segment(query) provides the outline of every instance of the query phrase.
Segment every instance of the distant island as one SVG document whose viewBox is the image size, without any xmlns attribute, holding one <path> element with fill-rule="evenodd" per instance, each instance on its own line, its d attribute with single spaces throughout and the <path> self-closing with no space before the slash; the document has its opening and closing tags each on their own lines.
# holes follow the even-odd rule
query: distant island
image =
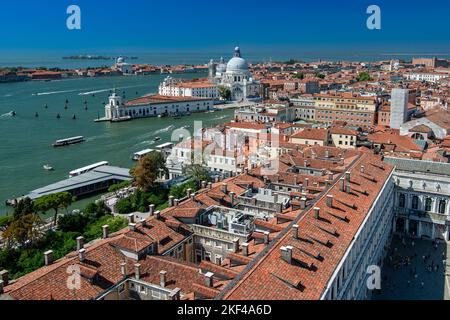
<svg viewBox="0 0 450 320">
<path fill-rule="evenodd" d="M 116 58 L 117 57 L 112 57 L 97 55 L 73 55 L 75 56 L 70 56 L 64 57 L 61 59 L 68 60 L 115 60 Z M 122 57 L 125 59 L 135 60 L 139 58 L 137 57 Z"/>
</svg>

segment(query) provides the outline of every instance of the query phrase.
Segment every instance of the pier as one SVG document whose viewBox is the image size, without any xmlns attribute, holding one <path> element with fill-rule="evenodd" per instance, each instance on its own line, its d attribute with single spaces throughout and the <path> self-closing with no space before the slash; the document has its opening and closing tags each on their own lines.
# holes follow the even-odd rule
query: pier
<svg viewBox="0 0 450 320">
<path fill-rule="evenodd" d="M 131 181 L 132 177 L 129 172 L 129 169 L 105 165 L 97 168 L 93 170 L 75 177 L 69 178 L 47 186 L 31 191 L 28 195 L 15 199 L 7 200 L 6 204 L 11 206 L 20 200 L 27 197 L 34 200 L 46 195 L 63 192 L 68 192 L 77 197 L 81 197 L 107 190 L 112 185 L 125 181 Z"/>
</svg>

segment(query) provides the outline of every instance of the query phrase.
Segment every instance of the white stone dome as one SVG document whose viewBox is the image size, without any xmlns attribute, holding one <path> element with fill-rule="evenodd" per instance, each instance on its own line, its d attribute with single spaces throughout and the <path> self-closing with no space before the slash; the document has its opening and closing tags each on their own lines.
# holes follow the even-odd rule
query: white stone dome
<svg viewBox="0 0 450 320">
<path fill-rule="evenodd" d="M 246 60 L 241 57 L 240 47 L 236 47 L 234 57 L 228 62 L 227 67 L 227 72 L 234 71 L 248 71 L 249 68 L 247 63 Z"/>
</svg>

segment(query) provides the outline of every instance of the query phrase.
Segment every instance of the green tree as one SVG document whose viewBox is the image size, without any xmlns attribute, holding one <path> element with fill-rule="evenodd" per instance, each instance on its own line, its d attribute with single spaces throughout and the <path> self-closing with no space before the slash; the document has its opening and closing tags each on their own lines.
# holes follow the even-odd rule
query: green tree
<svg viewBox="0 0 450 320">
<path fill-rule="evenodd" d="M 210 172 L 207 168 L 203 166 L 198 164 L 193 164 L 195 165 L 190 165 L 183 168 L 183 174 L 190 179 L 194 180 L 199 186 L 202 181 L 207 181 L 207 182 L 211 180 Z"/>
<path fill-rule="evenodd" d="M 306 77 L 305 76 L 304 73 L 300 72 L 302 73 L 298 73 L 294 75 L 294 79 L 295 78 L 302 80 Z"/>
<path fill-rule="evenodd" d="M 222 86 L 220 86 L 219 89 L 219 94 L 221 98 L 221 99 L 226 100 L 230 100 L 231 98 L 231 92 L 229 88 Z"/>
<path fill-rule="evenodd" d="M 29 213 L 21 216 L 13 221 L 8 227 L 3 234 L 3 237 L 6 241 L 8 248 L 17 245 L 22 247 L 35 241 L 41 234 L 39 228 L 42 223 L 42 219 L 37 215 L 33 213 Z"/>
<path fill-rule="evenodd" d="M 319 74 L 314 75 L 317 77 L 321 79 L 325 79 L 326 76 L 323 74 L 317 73 Z"/>
<path fill-rule="evenodd" d="M 148 192 L 157 185 L 157 179 L 162 175 L 166 175 L 168 171 L 166 167 L 164 157 L 161 153 L 157 152 L 153 152 L 148 155 L 144 157 L 140 160 L 138 165 L 130 172 L 134 178 L 134 185 L 144 192 Z"/>
<path fill-rule="evenodd" d="M 191 188 L 192 192 L 196 192 L 198 189 L 198 184 L 194 181 L 189 181 L 189 182 L 172 186 L 170 190 L 170 195 L 175 197 L 176 199 L 180 199 L 185 198 L 187 194 L 187 190 Z"/>
<path fill-rule="evenodd" d="M 371 81 L 372 79 L 369 73 L 367 72 L 363 72 L 359 73 L 356 79 L 358 82 Z"/>
<path fill-rule="evenodd" d="M 58 193 L 47 195 L 37 199 L 34 204 L 36 210 L 44 213 L 50 210 L 54 210 L 54 216 L 53 223 L 56 227 L 59 209 L 66 209 L 75 201 L 71 194 L 67 192 Z"/>
</svg>

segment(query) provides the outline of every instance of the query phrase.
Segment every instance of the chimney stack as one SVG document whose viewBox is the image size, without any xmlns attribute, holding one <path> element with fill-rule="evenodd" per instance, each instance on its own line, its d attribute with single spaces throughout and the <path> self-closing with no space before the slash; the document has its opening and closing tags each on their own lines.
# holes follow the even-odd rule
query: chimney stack
<svg viewBox="0 0 450 320">
<path fill-rule="evenodd" d="M 290 264 L 292 264 L 292 254 L 293 248 L 292 246 L 289 246 L 285 247 L 281 247 L 281 259 Z"/>
<path fill-rule="evenodd" d="M 135 218 L 134 214 L 129 214 L 128 216 L 128 220 L 129 224 L 131 224 L 135 223 Z"/>
<path fill-rule="evenodd" d="M 149 211 L 151 217 L 152 215 L 153 217 L 155 209 L 155 205 L 153 204 L 152 203 L 149 207 Z"/>
<path fill-rule="evenodd" d="M 197 201 L 195 200 L 196 194 L 197 193 L 192 193 L 190 197 L 193 202 Z"/>
<path fill-rule="evenodd" d="M 201 184 L 201 188 L 204 189 L 207 187 L 207 181 L 202 181 Z"/>
<path fill-rule="evenodd" d="M 351 178 L 351 172 L 349 171 L 348 170 L 345 174 L 345 180 L 348 182 L 350 182 Z"/>
<path fill-rule="evenodd" d="M 235 194 L 234 192 L 230 192 L 229 196 L 230 194 L 230 198 L 231 204 L 233 207 L 235 204 Z"/>
<path fill-rule="evenodd" d="M 161 218 L 161 214 L 160 211 L 156 211 L 155 214 L 156 219 L 160 220 L 159 219 Z"/>
<path fill-rule="evenodd" d="M 175 200 L 174 196 L 169 196 L 169 207 L 173 207 L 174 205 L 174 200 Z"/>
<path fill-rule="evenodd" d="M 352 185 L 348 184 L 346 186 L 346 193 L 350 194 L 351 192 L 351 186 Z"/>
<path fill-rule="evenodd" d="M 77 250 L 80 250 L 84 248 L 84 237 L 81 236 L 76 238 L 77 246 Z"/>
<path fill-rule="evenodd" d="M 135 264 L 135 278 L 136 280 L 140 280 L 141 276 L 141 265 L 139 264 Z"/>
<path fill-rule="evenodd" d="M 308 187 L 309 185 L 309 178 L 305 178 L 304 181 L 304 186 Z"/>
<path fill-rule="evenodd" d="M 137 225 L 135 223 L 131 223 L 130 222 L 129 227 L 131 231 L 136 231 L 137 229 Z"/>
<path fill-rule="evenodd" d="M 79 250 L 79 258 L 80 262 L 84 262 L 86 258 L 86 249 L 82 248 L 84 249 Z"/>
<path fill-rule="evenodd" d="M 208 185 L 208 189 L 210 189 L 211 190 L 213 185 L 212 182 L 209 182 Z"/>
<path fill-rule="evenodd" d="M 269 244 L 270 240 L 270 233 L 269 231 L 265 231 L 264 234 L 264 244 Z"/>
<path fill-rule="evenodd" d="M 242 255 L 246 257 L 250 256 L 249 255 L 249 244 L 247 243 L 243 243 L 242 246 Z"/>
<path fill-rule="evenodd" d="M 333 208 L 333 206 L 334 196 L 330 195 L 328 195 L 326 201 L 327 205 L 329 208 Z"/>
<path fill-rule="evenodd" d="M 224 194 L 228 194 L 228 188 L 226 183 L 223 183 L 222 186 L 222 191 Z"/>
<path fill-rule="evenodd" d="M 187 189 L 186 193 L 187 191 L 187 197 L 190 198 L 192 193 L 192 189 L 190 188 L 188 189 Z"/>
<path fill-rule="evenodd" d="M 45 265 L 48 266 L 52 264 L 53 262 L 53 251 L 51 250 L 44 252 L 44 257 Z"/>
<path fill-rule="evenodd" d="M 4 287 L 7 285 L 4 285 L 4 283 L 1 279 L 0 282 L 0 294 L 1 296 L 4 292 Z"/>
<path fill-rule="evenodd" d="M 363 164 L 360 169 L 361 174 L 362 173 L 365 173 L 365 167 Z"/>
<path fill-rule="evenodd" d="M 122 263 L 121 264 L 121 273 L 125 278 L 126 276 L 126 263 L 124 262 Z"/>
<path fill-rule="evenodd" d="M 167 279 L 167 271 L 162 270 L 161 272 L 160 270 L 160 287 L 166 287 Z"/>
<path fill-rule="evenodd" d="M 109 225 L 105 225 L 102 227 L 103 233 L 103 239 L 107 239 L 109 236 Z"/>
<path fill-rule="evenodd" d="M 345 192 L 345 178 L 343 177 L 341 178 L 339 184 L 340 182 L 340 191 Z"/>
<path fill-rule="evenodd" d="M 299 238 L 299 225 L 294 225 L 293 228 L 293 238 L 296 240 L 300 239 Z"/>
<path fill-rule="evenodd" d="M 143 218 L 143 220 L 142 218 L 140 222 L 142 226 L 142 227 L 146 227 L 147 225 L 147 220 Z"/>
<path fill-rule="evenodd" d="M 240 242 L 239 238 L 235 238 L 233 241 L 233 252 L 236 253 L 239 251 L 239 242 Z"/>
<path fill-rule="evenodd" d="M 179 288 L 175 288 L 169 295 L 169 296 L 172 301 L 176 301 L 180 300 L 181 296 L 181 289 Z"/>
<path fill-rule="evenodd" d="M 306 208 L 307 200 L 304 196 L 302 199 L 301 197 L 300 204 L 300 208 L 301 210 L 305 210 Z"/>
<path fill-rule="evenodd" d="M 208 287 L 212 288 L 214 283 L 213 284 L 213 279 L 214 273 L 210 272 L 207 272 L 205 275 L 205 285 Z"/>
<path fill-rule="evenodd" d="M 0 281 L 3 282 L 4 287 L 8 286 L 9 282 L 9 272 L 6 270 L 2 270 L 0 273 Z"/>
<path fill-rule="evenodd" d="M 315 219 L 320 219 L 320 208 L 316 207 L 312 210 L 314 210 L 314 215 Z"/>
<path fill-rule="evenodd" d="M 294 176 L 294 185 L 297 186 L 298 184 L 298 177 L 296 176 Z"/>
<path fill-rule="evenodd" d="M 331 183 L 334 179 L 334 176 L 331 172 L 329 175 L 328 173 L 328 179 Z"/>
<path fill-rule="evenodd" d="M 179 199 L 175 199 L 174 202 L 174 206 L 178 207 L 177 206 L 179 205 L 180 201 Z"/>
<path fill-rule="evenodd" d="M 325 150 L 325 156 L 326 158 L 330 158 L 330 150 L 326 149 L 328 150 Z"/>
</svg>

